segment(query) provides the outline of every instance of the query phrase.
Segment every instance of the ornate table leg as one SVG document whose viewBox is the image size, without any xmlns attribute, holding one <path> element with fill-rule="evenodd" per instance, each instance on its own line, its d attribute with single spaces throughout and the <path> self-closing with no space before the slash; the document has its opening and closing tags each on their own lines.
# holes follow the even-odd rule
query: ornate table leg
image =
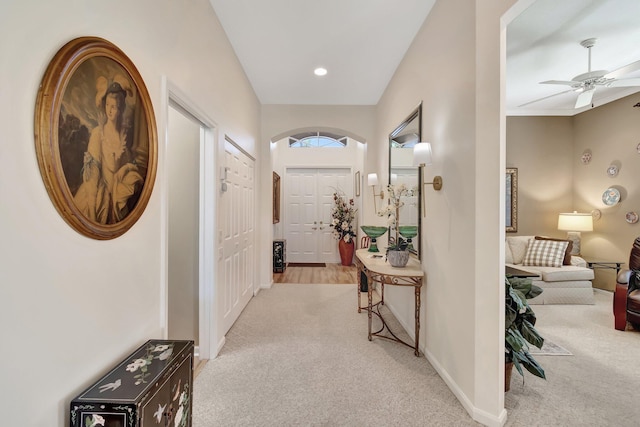
<svg viewBox="0 0 640 427">
<path fill-rule="evenodd" d="M 419 337 L 420 321 L 419 317 L 420 313 L 420 307 L 421 303 L 420 296 L 421 287 L 417 286 L 414 287 L 415 291 L 415 350 L 414 352 L 415 356 L 419 356 Z"/>
<path fill-rule="evenodd" d="M 372 282 L 369 277 L 367 275 L 368 283 L 367 293 L 368 297 L 368 340 L 372 342 L 372 335 L 371 331 L 372 325 L 372 309 L 373 311 L 372 302 Z"/>
<path fill-rule="evenodd" d="M 361 270 L 360 265 L 358 261 L 356 261 L 357 271 L 357 308 L 358 306 L 357 312 L 361 314 Z"/>
</svg>

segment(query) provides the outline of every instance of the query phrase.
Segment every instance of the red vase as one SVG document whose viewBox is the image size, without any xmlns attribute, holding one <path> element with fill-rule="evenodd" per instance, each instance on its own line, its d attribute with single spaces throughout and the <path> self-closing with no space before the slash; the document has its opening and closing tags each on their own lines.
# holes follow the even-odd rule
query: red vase
<svg viewBox="0 0 640 427">
<path fill-rule="evenodd" d="M 354 250 L 354 241 L 352 240 L 349 242 L 345 242 L 344 239 L 340 239 L 338 245 L 341 261 L 342 266 L 348 266 L 352 265 L 352 262 Z"/>
</svg>

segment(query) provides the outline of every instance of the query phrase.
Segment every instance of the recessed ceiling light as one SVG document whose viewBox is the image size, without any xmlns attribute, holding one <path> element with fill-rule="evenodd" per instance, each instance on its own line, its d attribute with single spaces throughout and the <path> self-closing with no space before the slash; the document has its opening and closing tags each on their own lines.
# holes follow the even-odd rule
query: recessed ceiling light
<svg viewBox="0 0 640 427">
<path fill-rule="evenodd" d="M 314 70 L 314 74 L 318 76 L 325 76 L 327 73 L 327 69 L 326 69 L 322 67 L 319 67 Z"/>
</svg>

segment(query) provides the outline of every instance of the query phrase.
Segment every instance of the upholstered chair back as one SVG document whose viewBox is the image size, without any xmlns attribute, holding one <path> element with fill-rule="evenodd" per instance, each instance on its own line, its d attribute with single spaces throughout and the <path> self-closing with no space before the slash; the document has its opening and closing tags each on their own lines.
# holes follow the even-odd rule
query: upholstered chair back
<svg viewBox="0 0 640 427">
<path fill-rule="evenodd" d="M 635 239 L 633 246 L 631 250 L 629 262 L 629 268 L 632 270 L 640 270 L 640 237 L 639 237 Z"/>
</svg>

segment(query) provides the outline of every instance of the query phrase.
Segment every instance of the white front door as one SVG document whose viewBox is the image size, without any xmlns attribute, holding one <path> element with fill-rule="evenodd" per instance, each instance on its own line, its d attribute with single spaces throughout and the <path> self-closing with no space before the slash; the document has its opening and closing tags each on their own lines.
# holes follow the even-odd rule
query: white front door
<svg viewBox="0 0 640 427">
<path fill-rule="evenodd" d="M 345 168 L 288 168 L 286 172 L 285 187 L 285 237 L 287 241 L 287 261 L 297 263 L 335 263 L 340 261 L 336 240 L 332 235 L 333 230 L 330 226 L 334 192 L 341 189 L 350 199 L 352 195 L 352 180 L 350 170 Z"/>
<path fill-rule="evenodd" d="M 220 277 L 219 281 L 224 334 L 228 331 L 240 314 L 253 295 L 254 286 L 255 256 L 255 250 L 254 161 L 229 141 L 225 139 L 225 147 L 224 160 L 222 167 L 226 168 L 226 191 L 221 192 L 219 217 L 222 255 L 219 259 L 218 269 Z"/>
</svg>

